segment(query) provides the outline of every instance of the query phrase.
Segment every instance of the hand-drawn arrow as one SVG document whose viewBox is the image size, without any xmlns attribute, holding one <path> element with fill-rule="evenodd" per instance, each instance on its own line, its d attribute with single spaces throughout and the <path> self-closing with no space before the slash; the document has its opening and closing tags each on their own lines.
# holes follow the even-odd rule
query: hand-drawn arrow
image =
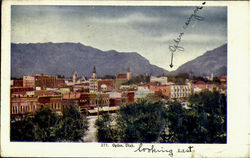
<svg viewBox="0 0 250 158">
<path fill-rule="evenodd" d="M 171 64 L 169 65 L 172 69 L 173 65 L 172 63 L 173 59 L 173 53 L 172 51 L 171 58 Z"/>
</svg>

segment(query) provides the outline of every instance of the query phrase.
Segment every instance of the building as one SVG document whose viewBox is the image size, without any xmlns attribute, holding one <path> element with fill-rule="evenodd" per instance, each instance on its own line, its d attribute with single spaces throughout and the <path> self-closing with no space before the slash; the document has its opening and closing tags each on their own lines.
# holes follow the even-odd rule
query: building
<svg viewBox="0 0 250 158">
<path fill-rule="evenodd" d="M 170 85 L 171 89 L 171 93 L 170 98 L 182 98 L 190 96 L 192 94 L 191 91 L 192 93 L 191 88 L 191 84 L 188 84 L 184 85 Z"/>
<path fill-rule="evenodd" d="M 157 96 L 166 98 L 170 98 L 171 96 L 171 87 L 170 85 L 166 85 L 150 84 L 149 88 L 152 92 L 153 90 Z"/>
<path fill-rule="evenodd" d="M 128 91 L 126 92 L 127 98 L 127 103 L 132 103 L 136 100 L 134 98 L 135 94 L 134 91 Z"/>
<path fill-rule="evenodd" d="M 109 92 L 113 90 L 114 88 L 114 80 L 112 79 L 107 79 L 103 80 L 98 80 L 97 83 L 98 88 L 98 92 Z"/>
<path fill-rule="evenodd" d="M 122 84 L 127 82 L 128 81 L 132 78 L 132 75 L 130 71 L 130 68 L 128 68 L 127 71 L 127 73 L 118 73 L 116 76 L 115 84 L 115 88 L 118 90 Z"/>
<path fill-rule="evenodd" d="M 132 74 L 129 67 L 128 66 L 127 73 L 127 80 L 130 80 L 132 78 Z"/>
<path fill-rule="evenodd" d="M 47 95 L 45 96 L 40 96 L 38 97 L 38 101 L 39 105 L 41 108 L 46 107 L 50 108 L 51 110 L 59 114 L 62 114 L 63 110 L 62 100 L 62 96 L 60 95 L 50 95 L 52 96 Z"/>
<path fill-rule="evenodd" d="M 37 109 L 39 109 L 40 106 L 39 105 L 38 98 L 34 96 L 24 95 L 13 95 L 11 96 L 10 107 L 10 111 L 12 119 L 15 118 L 20 118 L 26 115 L 33 115 Z"/>
<path fill-rule="evenodd" d="M 227 76 L 220 76 L 219 79 L 221 84 L 226 84 L 227 78 Z"/>
<path fill-rule="evenodd" d="M 150 94 L 154 94 L 154 91 L 150 90 L 147 86 L 138 86 L 137 92 L 136 90 L 134 93 L 134 99 L 136 100 L 144 98 Z"/>
<path fill-rule="evenodd" d="M 126 93 L 115 91 L 111 92 L 108 92 L 109 96 L 110 107 L 117 106 L 125 105 L 127 102 L 127 97 Z"/>
<path fill-rule="evenodd" d="M 165 97 L 174 99 L 175 98 L 182 98 L 190 96 L 192 93 L 191 84 L 177 85 L 178 84 L 164 85 L 158 85 L 150 84 L 150 90 L 154 91 L 158 94 L 165 96 Z"/>
<path fill-rule="evenodd" d="M 73 87 L 73 91 L 76 92 L 87 92 L 87 94 L 90 90 L 90 83 L 87 81 L 84 82 L 76 83 L 71 87 Z"/>
<path fill-rule="evenodd" d="M 213 84 L 208 84 L 203 81 L 197 81 L 196 83 L 192 84 L 191 88 L 192 86 L 192 93 L 200 93 L 200 92 L 208 90 L 209 91 L 213 91 L 217 89 L 215 85 Z"/>
<path fill-rule="evenodd" d="M 74 72 L 73 75 L 73 80 L 72 78 L 74 84 L 75 83 L 77 82 L 77 72 Z"/>
<path fill-rule="evenodd" d="M 23 87 L 23 80 L 11 80 L 11 87 Z"/>
<path fill-rule="evenodd" d="M 93 66 L 92 73 L 92 75 L 90 79 L 89 80 L 89 91 L 90 93 L 97 92 L 98 91 L 97 78 L 96 74 L 96 70 L 95 66 Z"/>
<path fill-rule="evenodd" d="M 76 105 L 79 107 L 79 111 L 84 112 L 82 113 L 86 113 L 89 111 L 87 110 L 93 109 L 99 106 L 100 107 L 110 106 L 109 105 L 109 98 L 108 94 L 102 93 L 92 93 L 74 92 L 69 92 L 71 93 L 67 93 L 63 94 L 63 105 L 69 105 L 67 104 Z"/>
<path fill-rule="evenodd" d="M 17 87 L 11 87 L 11 95 L 16 94 L 18 94 L 25 95 L 27 92 L 35 90 L 33 88 L 29 88 Z"/>
<path fill-rule="evenodd" d="M 41 75 L 24 76 L 23 77 L 23 87 L 26 88 L 33 88 L 39 90 L 45 90 L 47 88 L 58 88 L 62 87 L 66 85 L 64 81 L 64 79 L 59 79 L 55 76 L 50 76 L 41 74 Z"/>
</svg>

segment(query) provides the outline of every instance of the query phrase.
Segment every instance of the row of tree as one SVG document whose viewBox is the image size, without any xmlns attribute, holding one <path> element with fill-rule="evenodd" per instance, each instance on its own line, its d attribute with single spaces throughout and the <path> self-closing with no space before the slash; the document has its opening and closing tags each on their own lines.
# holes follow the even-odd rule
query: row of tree
<svg viewBox="0 0 250 158">
<path fill-rule="evenodd" d="M 141 75 L 134 76 L 129 80 L 126 82 L 122 84 L 125 85 L 136 84 L 145 83 L 149 83 L 150 81 L 150 76 L 149 75 L 145 75 L 139 74 Z"/>
<path fill-rule="evenodd" d="M 72 142 L 79 141 L 83 141 L 83 137 L 88 129 L 88 121 L 86 116 L 82 115 L 75 106 L 65 106 L 62 115 L 58 115 L 46 107 L 41 109 L 35 113 L 34 117 L 27 117 L 19 121 L 12 122 L 10 128 L 11 126 L 10 139 L 12 141 L 40 141 L 44 142 L 63 141 L 68 141 Z"/>
<path fill-rule="evenodd" d="M 144 100 L 127 105 L 122 107 L 117 115 L 103 115 L 100 119 L 96 121 L 97 132 L 96 135 L 99 142 L 151 142 L 174 143 L 226 143 L 226 99 L 225 95 L 222 95 L 217 92 L 204 92 L 200 94 L 196 94 L 189 97 L 190 106 L 188 109 L 183 107 L 180 103 L 176 103 L 166 106 L 162 101 L 148 100 Z"/>
</svg>

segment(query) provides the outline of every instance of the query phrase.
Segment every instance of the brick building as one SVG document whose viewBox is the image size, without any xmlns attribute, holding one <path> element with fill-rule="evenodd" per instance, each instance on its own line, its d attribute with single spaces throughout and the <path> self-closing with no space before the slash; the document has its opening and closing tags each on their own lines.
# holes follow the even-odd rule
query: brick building
<svg viewBox="0 0 250 158">
<path fill-rule="evenodd" d="M 10 107 L 10 112 L 12 117 L 19 116 L 29 115 L 33 115 L 35 112 L 39 107 L 39 105 L 38 98 L 34 96 L 24 95 L 13 95 L 11 96 Z"/>
<path fill-rule="evenodd" d="M 208 84 L 203 81 L 197 81 L 196 83 L 192 84 L 191 89 L 192 87 L 192 92 L 195 93 L 199 93 L 206 90 L 211 91 L 215 91 L 213 90 L 217 89 L 215 85 L 213 84 Z"/>
<path fill-rule="evenodd" d="M 179 85 L 174 84 L 168 85 L 157 85 L 151 84 L 150 86 L 150 90 L 157 92 L 159 92 L 163 95 L 169 98 L 181 98 L 190 96 L 192 93 L 191 88 L 191 84 Z"/>
<path fill-rule="evenodd" d="M 47 107 L 51 109 L 53 111 L 59 114 L 62 114 L 63 109 L 62 102 L 62 96 L 60 95 L 53 95 L 51 96 L 42 96 L 38 97 L 38 102 L 41 108 L 43 107 Z"/>
<path fill-rule="evenodd" d="M 114 88 L 114 80 L 112 79 L 106 79 L 104 80 L 98 80 L 97 83 L 98 88 L 97 88 L 99 92 L 109 92 L 113 90 Z"/>
<path fill-rule="evenodd" d="M 83 112 L 85 112 L 90 109 L 95 109 L 93 108 L 100 106 L 98 107 L 109 106 L 109 99 L 108 94 L 102 93 L 92 93 L 74 92 L 69 92 L 71 93 L 67 93 L 63 94 L 63 104 L 70 104 L 70 103 L 78 106 L 80 111 Z"/>
<path fill-rule="evenodd" d="M 32 88 L 36 89 L 45 90 L 47 88 L 58 88 L 62 87 L 66 85 L 64 81 L 64 79 L 60 79 L 55 76 L 50 76 L 41 74 L 41 75 L 24 76 L 23 77 L 23 87 L 26 88 Z"/>
<path fill-rule="evenodd" d="M 11 80 L 11 87 L 23 87 L 23 80 Z"/>
</svg>

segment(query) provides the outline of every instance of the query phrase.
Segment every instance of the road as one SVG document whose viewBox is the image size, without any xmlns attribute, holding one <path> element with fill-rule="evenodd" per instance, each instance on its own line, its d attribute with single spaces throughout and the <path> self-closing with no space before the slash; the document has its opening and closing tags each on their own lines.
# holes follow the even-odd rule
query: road
<svg viewBox="0 0 250 158">
<path fill-rule="evenodd" d="M 87 117 L 89 122 L 89 126 L 86 136 L 84 138 L 84 142 L 97 142 L 96 135 L 95 137 L 96 132 L 96 128 L 94 126 L 95 122 L 97 118 L 97 116 L 89 116 Z"/>
</svg>

